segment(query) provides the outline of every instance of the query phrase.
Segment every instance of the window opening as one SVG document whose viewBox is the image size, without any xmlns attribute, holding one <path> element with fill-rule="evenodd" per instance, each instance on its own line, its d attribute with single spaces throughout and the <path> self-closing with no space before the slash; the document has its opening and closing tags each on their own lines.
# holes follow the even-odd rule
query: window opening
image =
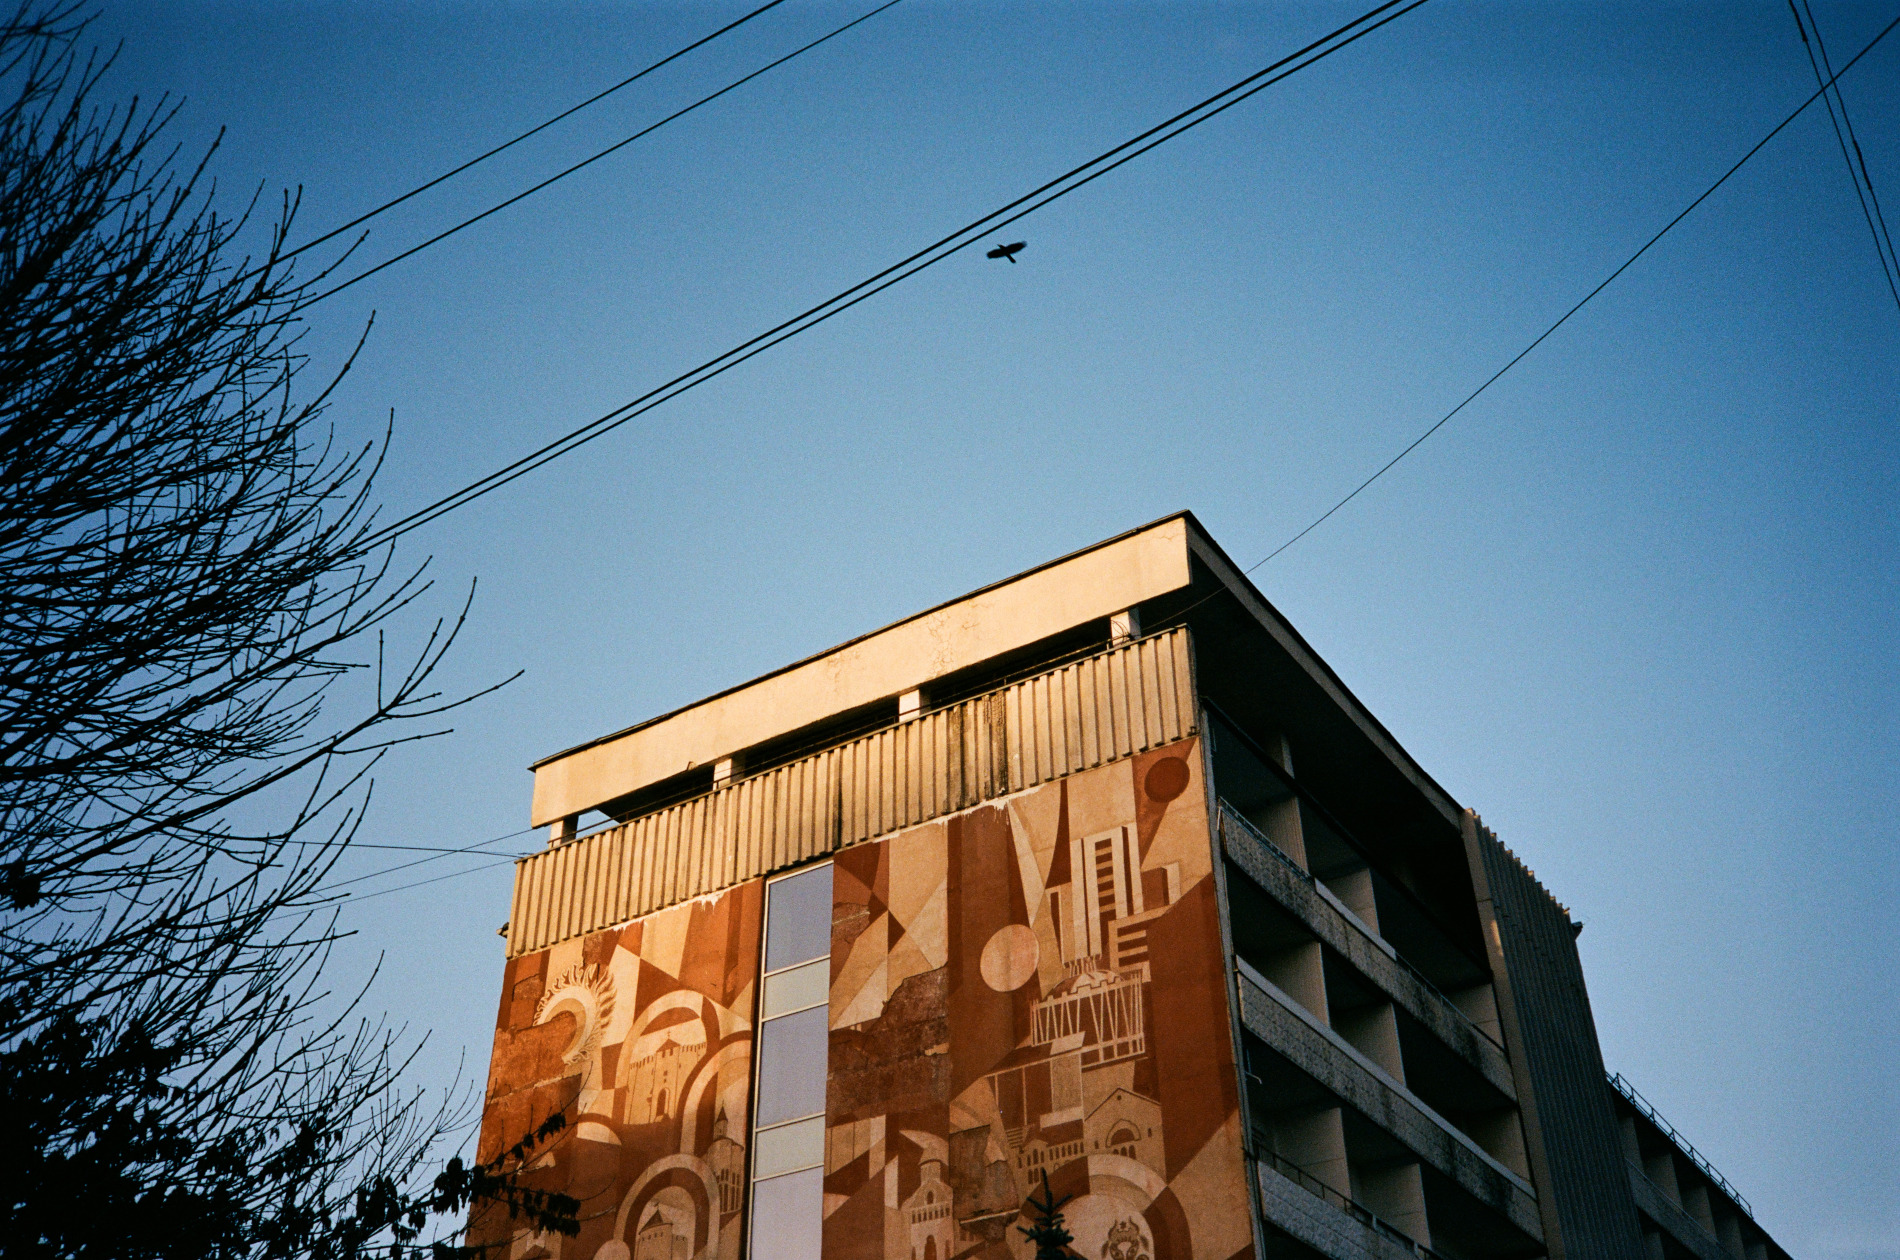
<svg viewBox="0 0 1900 1260">
<path fill-rule="evenodd" d="M 832 866 L 828 862 L 773 879 L 767 884 L 763 958 L 756 1047 L 752 1165 L 751 1256 L 783 1260 L 820 1260 L 832 887 Z"/>
</svg>

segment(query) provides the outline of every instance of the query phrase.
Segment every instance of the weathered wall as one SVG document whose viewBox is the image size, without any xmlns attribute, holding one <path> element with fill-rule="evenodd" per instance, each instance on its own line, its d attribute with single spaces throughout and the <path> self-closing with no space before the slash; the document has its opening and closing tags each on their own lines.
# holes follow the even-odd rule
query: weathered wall
<svg viewBox="0 0 1900 1260">
<path fill-rule="evenodd" d="M 545 1150 L 534 1183 L 579 1197 L 584 1228 L 578 1237 L 541 1236 L 519 1239 L 496 1256 L 524 1260 L 541 1255 L 586 1260 L 628 1260 L 632 1256 L 736 1258 L 740 1250 L 754 1014 L 763 884 L 756 881 L 510 961 L 505 974 L 479 1148 L 480 1158 L 492 1159 L 554 1111 L 563 1110 L 571 1122 Z M 480 1223 L 507 1235 L 504 1221 Z"/>
<path fill-rule="evenodd" d="M 1082 1256 L 1107 1260 L 1223 1260 L 1252 1253 L 1219 923 L 1198 743 L 1190 739 L 838 854 L 835 863 L 824 1245 L 826 1260 L 935 1260 L 1028 1257 L 1019 1210 L 1046 1170 Z"/>
<path fill-rule="evenodd" d="M 1252 1238 L 1212 854 L 1198 740 L 1190 738 L 835 854 L 823 1248 L 827 1260 L 1026 1260 L 1021 1204 L 1047 1171 L 1081 1255 L 1098 1260 L 1251 1260 Z M 480 1147 L 488 1159 L 557 1108 L 576 1120 L 554 1143 L 539 1182 L 583 1199 L 579 1238 L 523 1237 L 496 1254 L 506 1260 L 734 1260 L 740 1252 L 752 1037 L 764 885 L 757 881 L 512 960 L 506 973 Z"/>
<path fill-rule="evenodd" d="M 1524 865 L 1468 812 L 1465 821 L 1466 841 L 1509 1048 L 1520 1076 L 1518 1090 L 1540 1194 L 1547 1243 L 1555 1260 L 1641 1260 L 1644 1245 L 1570 918 Z"/>
</svg>

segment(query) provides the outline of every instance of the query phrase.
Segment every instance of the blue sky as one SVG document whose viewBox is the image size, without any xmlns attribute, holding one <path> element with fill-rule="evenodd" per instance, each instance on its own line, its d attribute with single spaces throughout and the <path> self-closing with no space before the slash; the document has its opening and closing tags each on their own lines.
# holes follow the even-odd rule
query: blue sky
<svg viewBox="0 0 1900 1260">
<path fill-rule="evenodd" d="M 380 772 L 366 840 L 461 845 L 525 826 L 532 758 L 662 711 L 1162 513 L 1188 506 L 1243 563 L 1269 553 L 1515 354 L 1814 89 L 1786 5 L 1434 3 L 1019 225 L 1020 266 L 966 253 L 405 541 L 404 557 L 434 556 L 440 612 L 478 575 L 481 595 L 445 681 L 468 688 L 523 669 L 525 676 Z M 1762 1222 L 1800 1257 L 1900 1257 L 1900 970 L 1888 921 L 1900 884 L 1895 856 L 1900 324 L 1825 114 L 1803 117 L 1632 270 L 1413 457 L 1254 578 L 1417 758 L 1518 851 L 1588 926 L 1580 941 L 1605 1054 L 1750 1197 Z M 906 3 L 574 178 L 311 311 L 312 384 L 376 315 L 368 346 L 330 414 L 349 435 L 397 422 L 381 492 L 393 510 L 418 506 L 812 303 L 1335 26 L 1353 11 L 1325 6 Z M 120 94 L 181 93 L 187 149 L 228 128 L 214 168 L 225 197 L 301 186 L 303 240 L 604 87 L 744 10 L 740 4 L 105 3 L 97 34 L 127 42 L 108 86 Z M 349 905 L 340 974 L 386 956 L 370 1004 L 431 1037 L 420 1079 L 485 1072 L 510 880 L 505 866 Z M 796 0 L 376 224 L 364 257 L 391 253 L 863 11 L 824 0 Z M 1842 80 L 1876 184 L 1900 227 L 1900 34 Z M 1895 14 L 1826 0 L 1814 8 L 1838 64 Z"/>
</svg>

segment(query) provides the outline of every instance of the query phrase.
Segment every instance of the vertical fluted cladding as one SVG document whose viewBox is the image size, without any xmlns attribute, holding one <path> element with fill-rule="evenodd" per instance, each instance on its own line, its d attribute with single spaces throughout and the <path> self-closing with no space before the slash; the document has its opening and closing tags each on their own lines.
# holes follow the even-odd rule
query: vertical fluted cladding
<svg viewBox="0 0 1900 1260">
<path fill-rule="evenodd" d="M 1520 1044 L 1510 1048 L 1522 1057 L 1531 1083 L 1550 1185 L 1538 1187 L 1554 1203 L 1563 1260 L 1645 1260 L 1646 1254 L 1570 917 L 1533 875 L 1494 835 L 1479 825 L 1477 843 L 1516 1016 L 1514 1023 Z"/>
<path fill-rule="evenodd" d="M 744 779 L 688 801 L 520 860 L 508 933 L 512 957 L 937 817 L 1186 737 L 1198 728 L 1186 628 L 1176 628 L 1081 660 Z"/>
</svg>

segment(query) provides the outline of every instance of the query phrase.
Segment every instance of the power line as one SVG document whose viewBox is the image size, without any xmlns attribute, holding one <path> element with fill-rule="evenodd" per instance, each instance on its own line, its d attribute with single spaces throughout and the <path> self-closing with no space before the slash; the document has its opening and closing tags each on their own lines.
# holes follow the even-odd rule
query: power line
<svg viewBox="0 0 1900 1260">
<path fill-rule="evenodd" d="M 1895 254 L 1891 236 L 1888 232 L 1842 93 L 1836 84 L 1831 96 L 1827 96 L 1826 72 L 1831 70 L 1821 35 L 1808 0 L 1802 0 L 1802 8 L 1807 10 L 1807 22 L 1803 22 L 1801 12 L 1795 9 L 1794 0 L 1788 2 L 1817 82 L 1821 84 L 1830 119 L 1866 222 L 1873 239 L 1883 274 L 1896 305 L 1900 310 L 1900 255 Z M 1810 42 L 1808 32 L 1811 27 L 1815 38 Z"/>
<path fill-rule="evenodd" d="M 433 856 L 418 859 L 326 885 L 325 892 L 387 876 L 397 872 L 439 860 L 444 857 L 460 855 L 490 855 L 484 851 L 490 846 L 528 834 L 535 829 L 528 828 L 459 848 L 435 848 L 427 846 L 411 846 L 388 844 L 367 844 L 352 842 L 349 848 L 423 850 L 432 852 Z"/>
<path fill-rule="evenodd" d="M 1896 17 L 1845 65 L 1761 139 L 1710 186 L 1607 277 L 1434 424 L 1331 507 L 1256 563 L 1245 568 L 1244 573 L 1252 573 L 1304 538 L 1430 438 L 1620 276 L 1662 238 L 1724 184 L 1756 154 L 1809 107 L 1900 23 L 1900 17 Z"/>
<path fill-rule="evenodd" d="M 1496 372 L 1488 378 L 1429 428 L 1421 434 L 1398 453 L 1341 499 L 1291 537 L 1261 559 L 1243 570 L 1244 573 L 1252 573 L 1297 543 L 1337 512 L 1343 508 L 1367 488 L 1404 459 L 1454 418 L 1488 389 L 1488 388 L 1507 373 L 1565 324 L 1586 305 L 1618 278 L 1676 226 L 1711 196 L 1732 177 L 1777 135 L 1795 121 L 1796 119 L 1814 103 L 1815 100 L 1820 99 L 1829 89 L 1834 87 L 1842 76 L 1870 52 L 1877 45 L 1897 26 L 1900 26 L 1900 17 L 1896 17 L 1893 21 L 1892 21 L 1877 34 L 1850 60 L 1839 71 L 1832 71 L 1816 92 L 1807 98 L 1751 148 L 1702 193 L 1650 238 L 1608 276 L 1541 333 L 1521 351 L 1515 355 Z M 354 903 L 484 871 L 518 860 L 518 856 L 516 855 L 467 869 L 379 891 L 361 895 L 354 895 L 349 898 Z M 455 500 L 455 495 L 405 519 L 404 521 L 398 523 L 382 531 L 382 540 L 391 539 L 461 504 Z M 1250 76 L 1248 80 L 1241 81 L 1243 85 L 1270 72 L 1276 67 L 1287 64 L 1308 52 L 1327 43 L 1342 32 L 1366 21 L 1366 18 L 1393 7 L 1392 5 L 1384 5 L 1352 23 L 1339 29 L 1325 40 L 1318 41 L 1272 67 L 1254 76 Z M 1232 87 L 1225 92 L 1217 94 L 1193 109 L 1183 113 L 1102 156 L 1109 156 L 1139 143 L 1147 138 L 1160 132 L 1168 126 L 1193 114 L 1195 111 L 1235 90 Z M 515 471 L 507 478 L 512 481 L 513 477 L 532 470 L 532 467 L 540 466 L 538 464 L 528 464 L 528 460 L 533 460 L 544 452 L 552 452 L 547 458 L 557 457 L 564 452 L 564 449 L 555 449 L 558 444 L 550 444 L 549 447 L 543 448 L 543 452 L 537 452 L 535 456 L 530 456 L 503 472 L 510 472 L 510 470 L 519 469 L 519 471 Z M 981 224 L 1039 196 L 1043 191 L 1056 187 L 1063 182 L 1063 179 L 1067 179 L 1067 175 L 1022 198 L 1019 198 L 1016 202 L 1014 202 L 982 220 L 978 220 L 976 223 Z M 930 251 L 921 251 L 904 262 L 887 269 L 882 273 L 846 292 L 847 296 L 895 272 L 907 264 L 925 257 Z M 1172 137 L 1173 134 L 1179 134 L 1179 130 L 1186 130 L 1186 126 L 1164 136 L 1160 139 L 1123 157 L 1115 163 L 1088 177 L 1091 179 Z M 896 275 L 896 277 L 854 299 L 844 306 L 852 305 L 861 300 L 933 262 L 941 259 L 936 257 L 906 273 Z M 791 328 L 796 321 L 789 321 L 768 333 L 762 335 L 751 342 L 744 343 L 726 356 L 720 356 L 723 359 L 736 353 L 737 350 L 745 350 L 782 329 Z M 1385 21 L 1390 21 L 1417 7 L 1425 0 L 1414 0 L 1414 2 L 1359 34 L 1365 34 L 1379 25 L 1383 25 Z M 1031 205 L 1013 217 L 1017 219 L 1055 198 L 1055 196 L 1063 195 L 1066 191 L 1072 191 L 1072 188 L 1064 190 Z M 497 481 L 494 485 L 489 485 L 460 500 L 461 503 L 473 498 L 479 497 L 480 494 L 501 484 L 505 484 L 505 481 Z M 725 367 L 735 366 L 744 357 L 750 357 L 750 353 L 757 353 L 771 344 L 777 344 L 776 340 L 751 351 L 742 357 L 734 360 L 734 362 L 726 364 Z M 965 234 L 966 229 L 945 238 L 937 244 L 940 246 Z M 666 397 L 675 396 L 684 390 L 677 390 L 660 398 L 647 405 L 650 407 L 666 400 Z M 1101 160 L 1099 157 L 1094 162 L 1087 163 L 1079 167 L 1075 171 L 1070 172 L 1071 176 L 1092 166 Z M 512 838 L 515 835 L 527 834 L 523 832 L 510 833 L 510 835 L 483 842 L 484 845 L 498 842 L 500 839 Z M 969 241 L 944 252 L 942 258 L 973 242 Z M 669 388 L 669 386 L 662 386 L 660 390 L 653 391 L 642 398 L 650 398 Z M 394 870 L 404 869 L 404 867 L 390 868 L 389 870 L 378 872 L 377 875 L 393 873 Z M 1235 98 L 1219 108 L 1224 109 L 1245 96 Z M 1214 595 L 1204 597 L 1194 605 L 1189 606 L 1191 608 L 1212 598 Z M 1006 222 L 1013 221 L 1013 218 L 1004 220 L 1004 223 L 997 223 L 992 228 L 1003 226 Z M 1269 84 L 1263 82 L 1252 90 L 1257 91 Z M 618 412 L 609 413 L 608 417 L 603 417 L 604 421 L 618 415 Z M 789 332 L 786 335 L 794 335 L 803 328 L 796 328 Z M 813 311 L 823 310 L 826 304 L 812 308 Z M 589 440 L 591 436 L 598 436 L 598 432 L 581 439 L 582 441 Z M 616 423 L 632 418 L 629 414 Z M 1293 68 L 1298 69 L 1311 62 L 1303 63 Z M 577 430 L 576 433 L 586 433 L 587 429 Z M 676 378 L 676 381 L 684 381 L 687 377 Z M 1204 117 L 1195 120 L 1195 122 L 1204 121 Z M 1075 186 L 1080 187 L 1080 182 L 1087 182 L 1086 180 L 1080 181 Z M 422 859 L 423 862 L 435 859 Z M 601 424 L 601 421 L 596 421 L 595 425 Z M 717 363 L 719 360 L 712 360 L 712 363 Z M 539 461 L 543 463 L 548 461 L 545 459 Z M 471 846 L 471 850 L 480 846 Z M 363 879 L 377 877 L 373 875 Z M 691 385 L 686 385 L 684 388 L 690 388 Z M 421 864 L 419 862 L 407 865 Z M 1194 123 L 1187 124 L 1189 126 L 1195 125 Z M 477 487 L 483 483 L 476 483 Z M 360 882 L 356 880 L 346 882 Z M 1251 96 L 1252 92 L 1245 93 Z M 720 371 L 726 370 L 723 366 Z M 433 513 L 425 516 L 425 513 Z M 1211 113 L 1206 116 L 1212 117 Z M 840 307 L 839 309 L 845 309 L 845 307 Z M 1358 38 L 1357 34 L 1353 38 Z"/>
<path fill-rule="evenodd" d="M 364 894 L 351 894 L 346 897 L 346 904 L 354 904 L 373 899 L 488 870 L 517 861 L 521 855 L 511 855 L 505 858 L 479 866 Z"/>
<path fill-rule="evenodd" d="M 366 549 L 389 542 L 524 475 L 613 429 L 963 250 L 985 236 L 1028 215 L 1339 50 L 1424 4 L 1427 0 L 1388 0 L 1338 29 L 1098 155 L 799 314 L 735 346 L 488 475 L 368 535 L 362 544 Z"/>
<path fill-rule="evenodd" d="M 902 0 L 887 0 L 875 8 L 680 109 L 555 174 L 508 198 L 298 304 L 292 309 L 293 314 L 324 300 L 472 226 L 632 144 L 652 132 L 811 50 L 894 6 Z"/>
<path fill-rule="evenodd" d="M 769 0 L 766 3 L 696 41 L 664 57 L 625 79 L 477 156 L 334 229 L 282 254 L 279 258 L 290 259 L 346 232 L 479 164 L 617 92 L 653 72 L 756 18 L 785 0 Z"/>
</svg>

